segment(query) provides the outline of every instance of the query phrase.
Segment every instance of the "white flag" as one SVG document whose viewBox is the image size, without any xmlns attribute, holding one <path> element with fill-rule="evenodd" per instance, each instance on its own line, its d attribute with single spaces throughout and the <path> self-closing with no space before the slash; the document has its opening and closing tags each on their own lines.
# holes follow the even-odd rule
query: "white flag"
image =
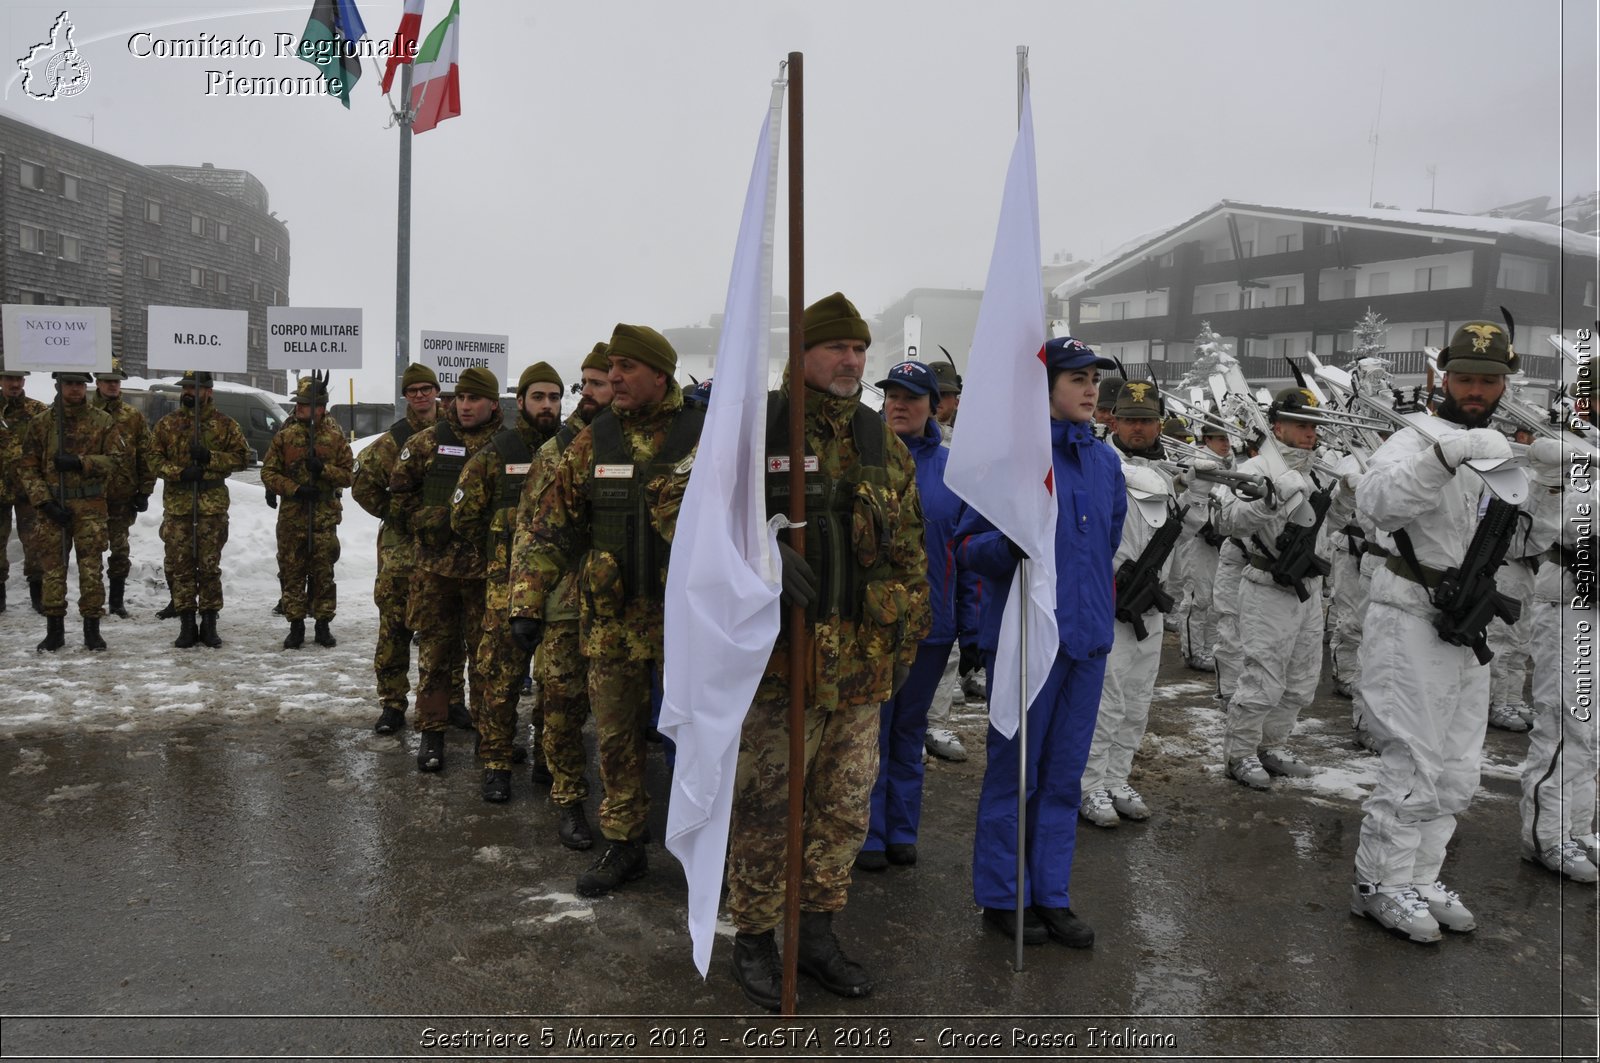
<svg viewBox="0 0 1600 1063">
<path fill-rule="evenodd" d="M 775 532 L 767 527 L 764 483 L 767 383 L 779 131 L 784 83 L 774 84 L 770 108 L 759 139 L 738 236 L 708 410 L 677 524 L 665 591 L 663 703 L 657 727 L 677 744 L 665 845 L 684 867 L 688 888 L 688 918 L 695 964 L 704 978 L 709 966 L 724 868 L 740 731 L 779 634 L 781 572 Z"/>
<path fill-rule="evenodd" d="M 1047 374 L 1042 351 L 1046 340 L 1037 185 L 1030 90 L 1025 86 L 1018 135 L 1008 169 L 997 233 L 961 397 L 964 423 L 1005 426 L 1005 430 L 955 432 L 945 473 L 945 484 L 1025 551 L 1030 559 L 1018 571 L 1027 575 L 1026 594 L 1020 592 L 1014 577 L 1003 615 L 989 701 L 991 724 L 1007 739 L 1016 733 L 1022 700 L 1030 705 L 1043 686 L 1057 653 L 1055 546 L 1057 508 L 1053 493 L 1051 434 Z M 1019 699 L 1022 656 L 1021 634 L 1024 605 L 1027 610 L 1027 689 Z"/>
</svg>

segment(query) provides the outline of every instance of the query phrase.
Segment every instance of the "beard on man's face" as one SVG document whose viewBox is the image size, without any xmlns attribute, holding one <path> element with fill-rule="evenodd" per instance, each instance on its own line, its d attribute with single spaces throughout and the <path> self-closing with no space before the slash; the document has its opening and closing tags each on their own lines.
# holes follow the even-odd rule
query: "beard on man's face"
<svg viewBox="0 0 1600 1063">
<path fill-rule="evenodd" d="M 1481 413 L 1470 414 L 1462 408 L 1450 392 L 1446 390 L 1444 400 L 1435 408 L 1435 415 L 1469 429 L 1485 427 L 1489 425 L 1499 404 L 1499 398 L 1487 404 Z"/>
</svg>

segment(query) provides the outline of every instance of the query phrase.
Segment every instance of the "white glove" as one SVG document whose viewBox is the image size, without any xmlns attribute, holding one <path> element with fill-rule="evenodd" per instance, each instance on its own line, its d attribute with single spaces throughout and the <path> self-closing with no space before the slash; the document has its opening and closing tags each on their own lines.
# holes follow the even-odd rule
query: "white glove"
<svg viewBox="0 0 1600 1063">
<path fill-rule="evenodd" d="M 1352 471 L 1345 473 L 1342 479 L 1344 486 L 1348 491 L 1353 493 L 1358 487 L 1361 477 L 1361 473 Z"/>
<path fill-rule="evenodd" d="M 1296 495 L 1307 496 L 1310 492 L 1310 487 L 1305 477 L 1297 471 L 1289 470 L 1281 476 L 1276 478 L 1273 482 L 1274 489 L 1281 500 L 1287 500 Z"/>
<path fill-rule="evenodd" d="M 1215 471 L 1222 468 L 1222 463 L 1214 459 L 1199 457 L 1195 457 L 1190 464 L 1191 468 L 1194 472 L 1207 471 Z"/>
<path fill-rule="evenodd" d="M 1479 428 L 1456 433 L 1438 444 L 1446 463 L 1452 472 L 1467 460 L 1506 458 L 1511 456 L 1510 446 L 1503 435 L 1496 430 Z"/>
<path fill-rule="evenodd" d="M 1564 466 L 1566 461 L 1562 441 L 1555 439 L 1542 437 L 1537 439 L 1529 446 L 1528 455 L 1530 463 L 1537 465 L 1552 467 L 1559 467 Z"/>
</svg>

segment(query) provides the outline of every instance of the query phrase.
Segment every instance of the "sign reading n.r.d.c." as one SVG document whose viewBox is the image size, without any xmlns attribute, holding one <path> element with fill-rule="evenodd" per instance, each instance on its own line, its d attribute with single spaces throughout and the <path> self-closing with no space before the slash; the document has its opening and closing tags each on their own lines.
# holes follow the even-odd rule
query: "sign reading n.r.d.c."
<svg viewBox="0 0 1600 1063">
<path fill-rule="evenodd" d="M 419 362 L 433 369 L 438 376 L 441 392 L 448 394 L 453 392 L 462 372 L 473 367 L 488 368 L 505 389 L 509 359 L 509 337 L 504 335 L 422 331 Z"/>
<path fill-rule="evenodd" d="M 212 372 L 241 373 L 248 370 L 247 332 L 249 315 L 244 311 L 152 305 L 148 309 L 147 340 L 149 369 L 174 371 L 203 370 Z"/>
<path fill-rule="evenodd" d="M 3 320 L 4 366 L 7 370 L 50 372 L 55 371 L 110 372 L 112 360 L 110 317 L 109 308 L 6 304 L 0 310 Z"/>
<path fill-rule="evenodd" d="M 362 364 L 362 308 L 327 308 L 268 306 L 267 364 L 269 369 L 359 369 Z"/>
</svg>

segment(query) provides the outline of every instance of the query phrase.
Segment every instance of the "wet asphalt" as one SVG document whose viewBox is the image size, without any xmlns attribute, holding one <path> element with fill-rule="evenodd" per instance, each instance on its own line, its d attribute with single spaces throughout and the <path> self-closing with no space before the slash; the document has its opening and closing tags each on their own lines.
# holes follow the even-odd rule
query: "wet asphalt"
<svg viewBox="0 0 1600 1063">
<path fill-rule="evenodd" d="M 681 867 L 658 843 L 649 847 L 650 875 L 606 899 L 577 898 L 573 879 L 594 858 L 557 845 L 555 809 L 520 769 L 509 805 L 483 804 L 468 731 L 450 733 L 446 772 L 423 776 L 414 769 L 415 734 L 381 737 L 347 721 L 284 724 L 210 719 L 160 726 L 0 739 L 0 808 L 7 838 L 0 892 L 0 1056 L 7 1058 L 809 1058 L 1059 1058 L 1592 1058 L 1596 1050 L 1596 893 L 1518 860 L 1515 766 L 1526 738 L 1491 730 L 1483 789 L 1460 825 L 1446 870 L 1481 926 L 1432 946 L 1412 945 L 1349 913 L 1349 885 L 1360 816 L 1357 791 L 1295 783 L 1257 794 L 1226 779 L 1215 762 L 1220 711 L 1204 692 L 1209 677 L 1184 670 L 1169 634 L 1157 704 L 1133 780 L 1155 810 L 1152 819 L 1106 831 L 1081 823 L 1073 905 L 1099 932 L 1094 949 L 1031 948 L 1015 973 L 1010 942 L 984 929 L 970 898 L 971 830 L 982 765 L 983 707 L 970 705 L 956 723 L 974 756 L 963 764 L 929 762 L 918 865 L 858 877 L 837 927 L 847 950 L 871 969 L 877 988 L 868 1000 L 843 1001 L 802 977 L 799 1016 L 781 1020 L 747 1005 L 728 973 L 729 937 L 720 935 L 706 982 L 691 964 Z M 1348 703 L 1327 695 L 1327 683 L 1296 738 L 1305 759 L 1360 776 L 1374 763 L 1347 742 Z M 665 794 L 665 766 L 652 751 L 652 785 Z M 656 801 L 651 825 L 663 837 L 667 806 Z"/>
</svg>

